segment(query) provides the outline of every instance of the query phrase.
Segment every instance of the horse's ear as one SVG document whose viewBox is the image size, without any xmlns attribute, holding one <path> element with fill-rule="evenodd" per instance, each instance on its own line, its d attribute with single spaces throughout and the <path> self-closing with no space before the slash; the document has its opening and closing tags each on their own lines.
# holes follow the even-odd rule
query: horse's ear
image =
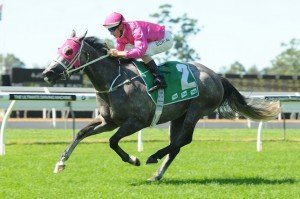
<svg viewBox="0 0 300 199">
<path fill-rule="evenodd" d="M 85 37 L 87 34 L 88 30 L 86 30 L 86 32 L 78 38 L 80 42 L 81 41 L 85 38 Z"/>
<path fill-rule="evenodd" d="M 72 30 L 71 37 L 72 38 L 76 36 L 76 34 L 75 30 Z"/>
</svg>

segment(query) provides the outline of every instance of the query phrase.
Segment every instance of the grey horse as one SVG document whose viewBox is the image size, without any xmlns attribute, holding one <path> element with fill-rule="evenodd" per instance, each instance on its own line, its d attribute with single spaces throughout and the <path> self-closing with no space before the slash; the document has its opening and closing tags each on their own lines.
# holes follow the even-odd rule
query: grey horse
<svg viewBox="0 0 300 199">
<path fill-rule="evenodd" d="M 136 166 L 140 166 L 140 162 L 138 158 L 125 152 L 119 145 L 119 141 L 123 138 L 132 134 L 140 130 L 150 126 L 155 113 L 156 106 L 147 93 L 147 89 L 139 74 L 135 65 L 130 61 L 122 62 L 118 59 L 107 55 L 108 46 L 96 37 L 86 37 L 86 34 L 77 37 L 74 30 L 69 40 L 74 40 L 80 48 L 74 48 L 68 45 L 63 54 L 59 54 L 58 58 L 52 61 L 48 67 L 43 71 L 44 80 L 53 85 L 60 79 L 67 78 L 74 73 L 82 70 L 89 78 L 96 90 L 96 97 L 100 114 L 90 123 L 76 134 L 75 138 L 61 156 L 54 169 L 55 174 L 65 169 L 65 163 L 69 158 L 71 154 L 80 141 L 89 136 L 117 129 L 116 133 L 109 139 L 110 146 L 120 157 L 124 161 Z M 222 77 L 203 65 L 198 63 L 188 63 L 189 66 L 196 80 L 197 85 L 201 93 L 198 97 L 191 99 L 164 106 L 158 124 L 165 123 L 170 121 L 170 141 L 169 145 L 157 151 L 148 158 L 146 164 L 157 163 L 159 159 L 166 157 L 159 169 L 147 180 L 152 181 L 160 180 L 174 159 L 180 151 L 181 147 L 191 143 L 195 126 L 201 117 L 211 114 L 216 110 L 226 118 L 234 118 L 238 114 L 245 117 L 256 120 L 267 120 L 276 117 L 279 111 L 278 104 L 265 101 L 259 101 L 249 100 L 242 96 L 236 88 L 226 79 Z M 80 66 L 75 69 L 74 64 L 76 61 L 80 61 Z M 72 60 L 67 60 L 65 55 L 69 56 L 73 54 Z M 117 86 L 112 87 L 112 84 Z"/>
</svg>

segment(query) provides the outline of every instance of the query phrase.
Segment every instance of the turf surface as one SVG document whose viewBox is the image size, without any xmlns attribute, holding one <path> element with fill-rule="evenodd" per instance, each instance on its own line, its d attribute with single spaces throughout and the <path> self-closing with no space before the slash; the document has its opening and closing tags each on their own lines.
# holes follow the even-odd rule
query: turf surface
<svg viewBox="0 0 300 199">
<path fill-rule="evenodd" d="M 69 160 L 65 171 L 59 174 L 52 174 L 54 165 L 72 138 L 72 132 L 62 130 L 18 130 L 8 129 L 6 135 L 6 155 L 0 157 L 0 198 L 215 198 L 300 198 L 300 134 L 299 130 L 289 130 L 286 141 L 282 141 L 282 132 L 278 130 L 266 130 L 263 135 L 264 140 L 262 153 L 256 152 L 256 130 L 237 130 L 225 129 L 221 130 L 205 129 L 196 131 L 192 144 L 184 147 L 165 175 L 162 181 L 149 184 L 145 181 L 160 165 L 144 165 L 148 156 L 168 144 L 168 134 L 166 130 L 154 129 L 149 129 L 143 132 L 144 141 L 144 151 L 140 153 L 136 151 L 136 135 L 131 136 L 120 144 L 126 151 L 140 158 L 142 165 L 138 168 L 123 162 L 111 149 L 106 141 L 112 133 L 92 137 L 87 139 L 77 147 Z"/>
</svg>

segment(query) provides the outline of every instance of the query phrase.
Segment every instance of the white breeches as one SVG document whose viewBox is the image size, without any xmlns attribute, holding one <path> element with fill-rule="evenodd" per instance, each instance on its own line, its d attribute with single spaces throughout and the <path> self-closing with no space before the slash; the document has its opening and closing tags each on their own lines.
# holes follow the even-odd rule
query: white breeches
<svg viewBox="0 0 300 199">
<path fill-rule="evenodd" d="M 172 33 L 169 31 L 165 31 L 165 35 L 164 38 L 158 41 L 150 42 L 148 43 L 148 47 L 145 54 L 141 59 L 146 63 L 147 63 L 152 60 L 151 56 L 164 52 L 172 48 L 174 40 L 173 41 Z M 134 48 L 134 45 L 128 44 L 126 44 L 125 49 L 125 50 L 129 50 Z"/>
</svg>

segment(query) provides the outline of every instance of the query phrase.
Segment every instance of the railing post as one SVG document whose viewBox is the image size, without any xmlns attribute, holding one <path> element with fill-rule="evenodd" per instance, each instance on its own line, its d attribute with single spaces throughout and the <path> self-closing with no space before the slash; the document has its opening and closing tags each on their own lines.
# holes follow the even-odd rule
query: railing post
<svg viewBox="0 0 300 199">
<path fill-rule="evenodd" d="M 142 131 L 141 129 L 138 133 L 138 152 L 142 152 L 143 150 L 142 134 Z"/>
<path fill-rule="evenodd" d="M 257 138 L 257 151 L 260 152 L 262 151 L 262 126 L 263 122 L 261 120 L 258 127 Z"/>
<path fill-rule="evenodd" d="M 52 108 L 52 124 L 55 129 L 56 127 L 56 109 L 54 108 Z"/>
<path fill-rule="evenodd" d="M 5 155 L 5 149 L 4 132 L 5 128 L 8 120 L 13 109 L 14 103 L 15 105 L 16 100 L 12 100 L 12 101 L 9 106 L 6 113 L 5 114 L 3 119 L 2 122 L 0 133 L 0 155 Z"/>
</svg>

